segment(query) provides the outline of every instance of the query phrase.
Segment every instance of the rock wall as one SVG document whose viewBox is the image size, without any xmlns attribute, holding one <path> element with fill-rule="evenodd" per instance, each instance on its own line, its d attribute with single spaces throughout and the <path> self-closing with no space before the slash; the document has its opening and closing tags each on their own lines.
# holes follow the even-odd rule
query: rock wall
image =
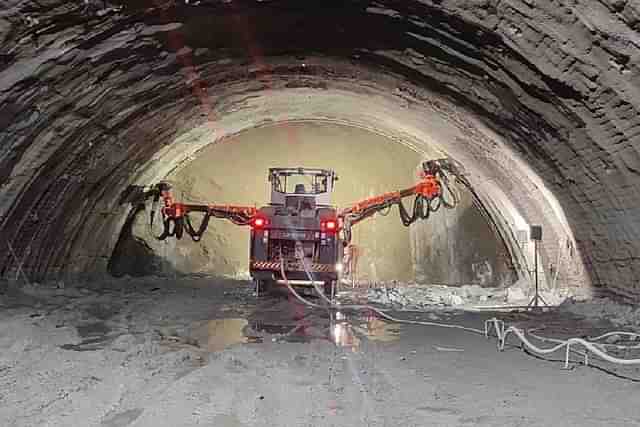
<svg viewBox="0 0 640 427">
<path fill-rule="evenodd" d="M 485 287 L 505 287 L 513 284 L 517 276 L 511 264 L 510 256 L 500 236 L 496 236 L 485 219 L 473 205 L 471 196 L 467 191 L 460 192 L 461 200 L 457 208 L 451 210 L 442 208 L 426 221 L 417 223 L 412 226 L 412 247 L 414 255 L 414 268 L 416 272 L 416 280 L 420 283 L 442 284 L 451 286 L 478 285 Z"/>
</svg>

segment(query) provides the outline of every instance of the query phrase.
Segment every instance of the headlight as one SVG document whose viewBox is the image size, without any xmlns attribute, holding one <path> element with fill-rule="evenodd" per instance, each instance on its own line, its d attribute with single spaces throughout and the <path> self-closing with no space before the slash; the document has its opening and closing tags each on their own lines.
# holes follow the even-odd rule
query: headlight
<svg viewBox="0 0 640 427">
<path fill-rule="evenodd" d="M 341 263 L 337 263 L 335 266 L 335 270 L 338 272 L 342 272 L 343 268 L 343 265 Z"/>
</svg>

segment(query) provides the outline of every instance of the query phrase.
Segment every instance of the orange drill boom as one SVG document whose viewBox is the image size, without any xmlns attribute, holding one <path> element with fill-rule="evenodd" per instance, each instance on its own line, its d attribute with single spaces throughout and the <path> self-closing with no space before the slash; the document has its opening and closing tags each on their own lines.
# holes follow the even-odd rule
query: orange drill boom
<svg viewBox="0 0 640 427">
<path fill-rule="evenodd" d="M 419 195 L 429 200 L 431 200 L 441 195 L 442 190 L 438 179 L 433 175 L 425 174 L 420 182 L 414 186 L 403 190 L 385 193 L 380 195 L 368 198 L 340 211 L 340 217 L 352 214 L 361 214 L 367 211 L 372 214 L 371 210 L 378 211 L 400 202 L 403 198 L 415 195 Z"/>
<path fill-rule="evenodd" d="M 428 218 L 430 212 L 436 212 L 441 206 L 452 208 L 458 204 L 458 197 L 449 187 L 448 175 L 455 176 L 459 182 L 467 182 L 457 162 L 446 159 L 428 160 L 422 164 L 421 180 L 414 186 L 402 190 L 389 192 L 362 200 L 346 208 L 336 211 L 333 218 L 338 220 L 334 226 L 336 231 L 343 230 L 346 242 L 350 240 L 350 230 L 351 226 L 377 213 L 395 205 L 399 206 L 400 215 L 403 225 L 408 226 L 417 220 Z M 169 236 L 180 238 L 185 230 L 195 240 L 199 240 L 207 227 L 210 217 L 227 219 L 238 225 L 254 225 L 260 227 L 265 219 L 260 220 L 259 211 L 256 207 L 235 205 L 194 204 L 175 202 L 171 194 L 169 184 L 161 183 L 156 186 L 155 203 L 161 198 L 163 202 L 162 212 L 165 230 L 159 238 L 163 239 Z M 275 205 L 284 205 L 283 191 L 280 187 L 283 179 L 286 187 L 286 178 L 294 173 L 302 173 L 302 167 L 296 170 L 277 168 L 271 169 L 272 197 L 278 197 L 278 201 Z M 314 177 L 314 188 L 328 187 L 319 192 L 327 192 L 329 183 L 331 189 L 337 177 L 332 170 L 305 170 Z M 204 214 L 201 224 L 196 230 L 191 223 L 189 212 L 198 212 Z M 411 196 L 416 196 L 412 210 L 406 211 L 401 199 Z M 452 199 L 447 201 L 443 193 L 443 188 L 447 189 Z M 302 185 L 302 193 L 287 193 L 296 195 L 304 193 L 304 185 Z"/>
</svg>

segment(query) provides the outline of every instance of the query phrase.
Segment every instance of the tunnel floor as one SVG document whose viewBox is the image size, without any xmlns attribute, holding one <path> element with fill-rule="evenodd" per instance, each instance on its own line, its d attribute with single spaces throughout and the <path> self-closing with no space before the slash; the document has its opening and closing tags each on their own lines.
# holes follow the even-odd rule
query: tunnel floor
<svg viewBox="0 0 640 427">
<path fill-rule="evenodd" d="M 346 313 L 335 320 L 325 311 L 311 309 L 290 298 L 268 296 L 256 298 L 247 282 L 195 277 L 175 279 L 154 278 L 116 279 L 76 287 L 32 286 L 0 296 L 0 426 L 180 426 L 205 425 L 224 426 L 439 426 L 547 426 L 637 426 L 640 415 L 637 397 L 640 368 L 615 366 L 596 361 L 589 367 L 574 362 L 571 369 L 563 369 L 562 353 L 547 360 L 531 356 L 514 344 L 499 353 L 495 340 L 461 331 L 413 325 L 390 324 L 365 314 Z M 415 320 L 450 322 L 480 328 L 485 319 L 495 316 L 521 327 L 542 327 L 545 336 L 590 336 L 613 329 L 610 324 L 581 319 L 564 312 L 530 313 L 498 313 L 435 309 L 418 312 L 393 312 L 398 317 Z"/>
</svg>

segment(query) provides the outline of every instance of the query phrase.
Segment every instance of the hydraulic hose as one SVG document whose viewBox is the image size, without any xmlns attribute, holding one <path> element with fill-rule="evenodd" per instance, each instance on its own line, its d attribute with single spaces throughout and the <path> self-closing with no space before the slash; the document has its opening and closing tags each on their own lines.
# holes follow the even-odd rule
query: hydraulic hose
<svg viewBox="0 0 640 427">
<path fill-rule="evenodd" d="M 205 212 L 204 216 L 199 226 L 197 232 L 193 227 L 189 215 L 187 214 L 184 215 L 185 220 L 186 230 L 194 242 L 197 242 L 201 240 L 203 234 L 207 229 L 210 216 L 209 212 Z"/>
<path fill-rule="evenodd" d="M 184 230 L 184 222 L 183 217 L 175 218 L 168 217 L 164 219 L 163 224 L 164 228 L 162 234 L 155 237 L 159 240 L 164 240 L 168 237 L 175 237 L 179 240 L 182 238 Z M 173 227 L 171 226 L 173 223 Z"/>
<path fill-rule="evenodd" d="M 286 276 L 284 268 L 284 261 L 281 259 L 281 273 L 286 286 L 293 295 L 304 304 L 311 307 L 335 310 L 369 310 L 377 314 L 381 317 L 390 321 L 397 323 L 411 324 L 427 326 L 435 326 L 454 329 L 458 329 L 477 334 L 484 335 L 484 331 L 479 329 L 471 328 L 460 325 L 439 323 L 435 322 L 419 321 L 400 319 L 390 315 L 377 308 L 370 305 L 338 305 L 329 299 L 318 287 L 304 261 L 301 262 L 306 273 L 314 288 L 326 305 L 321 305 L 313 303 L 300 296 L 290 284 Z"/>
<path fill-rule="evenodd" d="M 174 218 L 172 217 L 165 217 L 163 220 L 164 229 L 161 235 L 155 237 L 159 240 L 165 240 L 166 238 L 175 236 L 177 239 L 181 239 L 185 231 L 191 237 L 193 241 L 197 242 L 201 240 L 202 236 L 208 227 L 209 221 L 211 217 L 227 219 L 236 225 L 245 226 L 250 224 L 251 218 L 241 214 L 230 214 L 226 212 L 211 210 L 204 211 L 204 216 L 197 229 L 194 228 L 188 213 L 186 213 L 181 217 Z"/>
<path fill-rule="evenodd" d="M 445 171 L 443 166 L 437 166 L 436 170 L 431 170 L 429 174 L 437 176 L 442 188 L 447 191 L 440 191 L 438 195 L 432 198 L 428 198 L 420 194 L 416 194 L 410 213 L 402 201 L 402 197 L 406 197 L 412 193 L 401 193 L 400 197 L 396 199 L 389 199 L 380 204 L 369 206 L 358 212 L 351 212 L 345 215 L 343 227 L 344 239 L 346 242 L 350 242 L 352 236 L 351 227 L 357 223 L 377 213 L 387 217 L 393 205 L 397 204 L 401 221 L 404 226 L 408 227 L 418 220 L 423 220 L 428 219 L 431 213 L 435 213 L 442 207 L 449 209 L 455 208 L 460 203 L 460 195 L 451 186 L 448 175 Z M 470 188 L 468 183 L 459 173 L 453 165 L 449 165 L 450 168 L 449 173 L 456 175 L 456 181 Z"/>
<path fill-rule="evenodd" d="M 439 175 L 441 183 L 443 184 L 443 188 L 445 188 L 450 195 L 453 200 L 451 202 L 447 201 L 444 195 L 444 191 L 438 198 L 439 200 L 446 209 L 452 209 L 456 207 L 460 201 L 460 195 L 451 188 L 448 176 L 445 173 L 441 172 L 437 175 Z M 457 176 L 456 180 L 466 186 L 466 182 L 458 176 Z"/>
<path fill-rule="evenodd" d="M 542 355 L 551 354 L 565 347 L 565 368 L 569 368 L 569 359 L 572 344 L 578 344 L 602 359 L 612 363 L 624 365 L 633 365 L 640 364 L 640 359 L 624 359 L 611 356 L 601 349 L 601 345 L 582 338 L 571 338 L 563 340 L 534 336 L 538 339 L 556 343 L 552 348 L 541 348 L 533 344 L 526 336 L 525 331 L 512 326 L 505 330 L 503 321 L 495 318 L 486 321 L 484 331 L 477 329 L 454 324 L 399 319 L 386 313 L 379 309 L 370 305 L 337 305 L 327 297 L 317 285 L 303 258 L 299 258 L 302 264 L 306 274 L 320 298 L 324 300 L 325 305 L 315 304 L 300 296 L 291 285 L 286 276 L 283 259 L 281 259 L 281 273 L 288 290 L 302 303 L 311 307 L 334 310 L 370 310 L 385 319 L 396 323 L 432 326 L 463 330 L 472 333 L 485 335 L 488 339 L 492 324 L 498 339 L 498 349 L 503 351 L 509 334 L 514 334 L 521 342 L 523 346 L 536 353 Z M 613 335 L 632 336 L 636 339 L 640 338 L 640 334 L 625 332 L 611 332 L 592 339 L 597 341 Z M 584 364 L 588 365 L 588 353 L 582 353 L 585 359 Z M 628 349 L 637 348 L 639 346 L 617 346 Z"/>
</svg>

